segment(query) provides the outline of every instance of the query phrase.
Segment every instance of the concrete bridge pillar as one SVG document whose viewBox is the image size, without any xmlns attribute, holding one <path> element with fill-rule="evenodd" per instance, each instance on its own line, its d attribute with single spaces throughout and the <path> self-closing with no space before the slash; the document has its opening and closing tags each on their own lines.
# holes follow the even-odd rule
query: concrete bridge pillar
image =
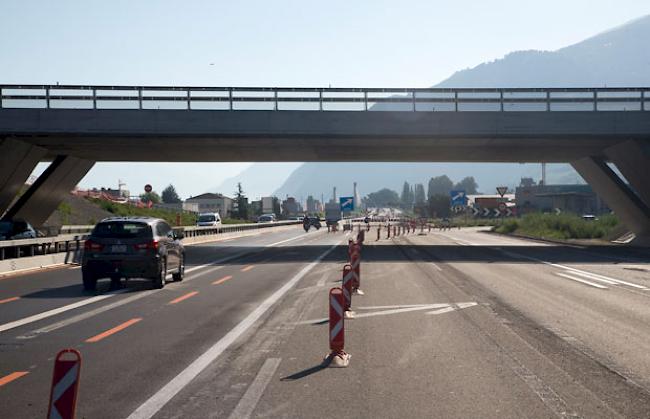
<svg viewBox="0 0 650 419">
<path fill-rule="evenodd" d="M 27 179 L 41 159 L 46 155 L 46 150 L 42 148 L 10 138 L 0 139 L 0 217 L 7 210 Z"/>
<path fill-rule="evenodd" d="M 650 209 L 628 185 L 607 165 L 604 157 L 598 157 L 590 156 L 571 163 L 574 168 L 591 186 L 594 190 L 618 216 L 621 221 L 638 237 L 650 237 Z"/>
<path fill-rule="evenodd" d="M 69 193 L 89 171 L 93 166 L 95 162 L 86 160 L 71 156 L 57 156 L 54 160 L 41 175 L 7 212 L 5 217 L 12 218 L 25 219 L 35 226 L 42 226 L 47 219 Z"/>
<path fill-rule="evenodd" d="M 638 141 L 631 140 L 605 149 L 605 154 L 609 161 L 613 163 L 625 178 L 634 191 L 646 206 L 650 208 L 650 144 L 642 143 Z"/>
</svg>

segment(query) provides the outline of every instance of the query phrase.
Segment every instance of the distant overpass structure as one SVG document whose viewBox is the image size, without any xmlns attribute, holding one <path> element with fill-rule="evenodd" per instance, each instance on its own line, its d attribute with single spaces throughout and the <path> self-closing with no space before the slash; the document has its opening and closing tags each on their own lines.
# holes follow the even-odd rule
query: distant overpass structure
<svg viewBox="0 0 650 419">
<path fill-rule="evenodd" d="M 26 85 L 0 85 L 0 211 L 7 217 L 24 218 L 39 226 L 66 195 L 98 161 L 214 162 L 253 161 L 560 162 L 570 163 L 637 236 L 650 234 L 650 88 L 518 88 L 514 89 L 366 88 L 312 88 Z M 38 162 L 48 160 L 53 163 L 17 201 L 14 197 Z"/>
</svg>

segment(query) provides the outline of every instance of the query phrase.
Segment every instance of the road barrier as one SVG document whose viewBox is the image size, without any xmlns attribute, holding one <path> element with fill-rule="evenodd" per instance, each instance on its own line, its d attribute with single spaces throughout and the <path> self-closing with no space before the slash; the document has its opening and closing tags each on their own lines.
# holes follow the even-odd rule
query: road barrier
<svg viewBox="0 0 650 419">
<path fill-rule="evenodd" d="M 360 289 L 360 260 L 361 262 L 360 252 L 354 251 L 350 256 L 350 264 L 352 269 L 355 274 L 353 285 L 353 292 L 357 294 L 363 295 L 363 293 Z"/>
<path fill-rule="evenodd" d="M 75 415 L 81 365 L 81 355 L 76 349 L 63 349 L 56 355 L 47 416 L 48 419 L 73 419 Z M 71 355 L 75 358 L 71 360 L 62 359 L 67 355 Z"/>
<path fill-rule="evenodd" d="M 329 342 L 330 352 L 326 359 L 329 367 L 347 367 L 351 356 L 344 351 L 345 330 L 344 332 L 344 294 L 341 288 L 336 287 L 329 290 Z"/>
<path fill-rule="evenodd" d="M 356 273 L 348 263 L 343 267 L 342 280 L 342 288 L 345 300 L 344 299 L 345 305 L 344 303 L 345 317 L 348 318 L 354 318 L 354 313 L 351 309 L 353 286 L 355 279 Z"/>
<path fill-rule="evenodd" d="M 378 226 L 377 231 L 377 241 L 379 241 L 381 236 L 381 226 Z"/>
<path fill-rule="evenodd" d="M 390 239 L 391 235 L 391 227 L 389 223 L 387 226 L 387 239 Z"/>
<path fill-rule="evenodd" d="M 360 244 L 358 245 L 362 245 L 365 239 L 365 231 L 362 230 L 358 232 L 357 238 L 357 242 Z"/>
</svg>

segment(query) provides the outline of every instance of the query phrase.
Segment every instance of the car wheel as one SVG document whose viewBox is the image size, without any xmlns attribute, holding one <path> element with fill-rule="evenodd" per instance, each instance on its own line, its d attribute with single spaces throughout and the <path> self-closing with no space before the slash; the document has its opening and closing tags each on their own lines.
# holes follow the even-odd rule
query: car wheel
<svg viewBox="0 0 650 419">
<path fill-rule="evenodd" d="M 82 273 L 83 288 L 87 291 L 92 291 L 96 290 L 97 280 L 98 279 L 94 277 L 87 273 Z"/>
<path fill-rule="evenodd" d="M 173 281 L 177 282 L 182 281 L 184 277 L 185 265 L 184 258 L 185 258 L 184 254 L 182 254 L 179 261 L 179 265 L 178 272 L 172 274 L 173 280 Z"/>
<path fill-rule="evenodd" d="M 160 264 L 160 267 L 159 272 L 156 278 L 154 278 L 153 283 L 154 288 L 160 289 L 164 288 L 166 280 L 166 275 L 167 271 L 166 266 L 166 261 L 162 260 Z"/>
</svg>

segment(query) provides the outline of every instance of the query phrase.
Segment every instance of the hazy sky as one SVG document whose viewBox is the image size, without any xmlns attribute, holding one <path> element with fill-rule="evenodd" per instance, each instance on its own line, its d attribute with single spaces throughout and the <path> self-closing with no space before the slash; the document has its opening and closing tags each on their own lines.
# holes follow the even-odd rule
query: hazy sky
<svg viewBox="0 0 650 419">
<path fill-rule="evenodd" d="M 425 87 L 441 81 L 456 71 L 498 58 L 513 50 L 532 49 L 552 50 L 563 47 L 650 12 L 650 0 L 565 0 L 527 1 L 523 0 L 389 1 L 280 1 L 229 1 L 111 0 L 57 1 L 0 0 L 0 83 L 133 84 L 155 85 L 308 86 L 340 86 Z M 221 178 L 234 175 L 248 164 L 175 165 L 170 165 L 175 184 L 184 196 L 218 185 Z M 99 165 L 83 180 L 82 185 L 115 185 L 117 175 L 112 165 Z M 138 170 L 121 165 L 121 173 L 131 188 L 142 183 L 141 173 L 152 173 L 147 181 L 163 183 L 153 165 L 138 166 Z M 206 169 L 211 173 L 210 184 L 203 180 Z"/>
</svg>

